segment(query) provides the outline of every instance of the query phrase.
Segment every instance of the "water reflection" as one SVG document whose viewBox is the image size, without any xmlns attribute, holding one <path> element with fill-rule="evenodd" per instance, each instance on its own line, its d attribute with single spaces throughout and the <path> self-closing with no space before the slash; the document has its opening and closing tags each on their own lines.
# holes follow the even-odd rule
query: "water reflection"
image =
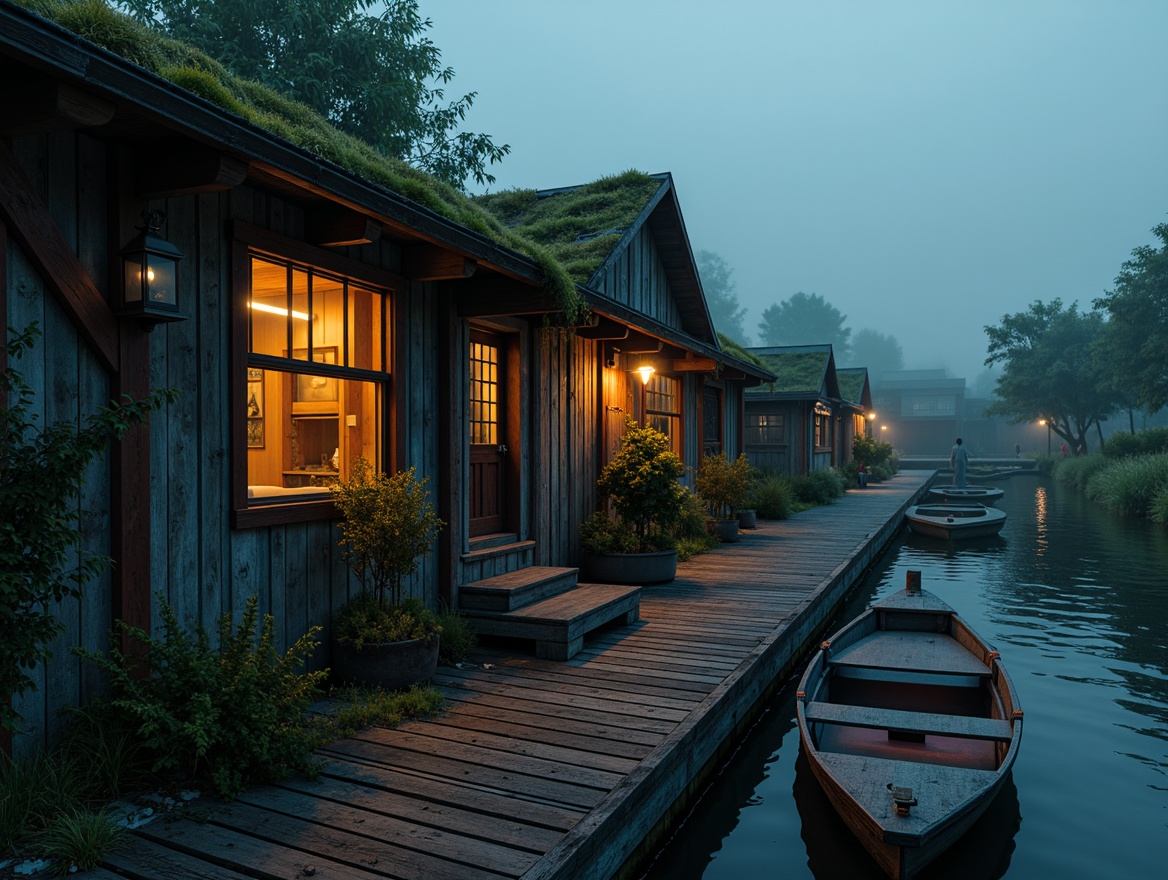
<svg viewBox="0 0 1168 880">
<path fill-rule="evenodd" d="M 1114 516 L 1071 490 L 1027 476 L 1007 480 L 1001 506 L 1010 516 L 998 540 L 957 545 L 908 533 L 886 554 L 840 613 L 840 624 L 903 585 L 906 569 L 921 569 L 925 587 L 956 608 L 999 652 L 1019 691 L 1026 718 L 1021 749 L 1005 803 L 995 803 L 982 819 L 981 841 L 967 848 L 964 838 L 926 877 L 1000 877 L 1016 880 L 1094 880 L 1101 877 L 1161 877 L 1168 860 L 1168 827 L 1164 824 L 1168 783 L 1168 529 L 1145 521 Z M 711 810 L 696 808 L 684 831 L 685 859 L 672 861 L 666 851 L 652 879 L 772 877 L 795 878 L 877 877 L 876 868 L 801 767 L 797 733 L 794 729 L 793 686 L 781 692 L 755 743 L 720 777 L 734 788 Z M 984 856 L 987 861 L 965 874 L 967 864 Z"/>
</svg>

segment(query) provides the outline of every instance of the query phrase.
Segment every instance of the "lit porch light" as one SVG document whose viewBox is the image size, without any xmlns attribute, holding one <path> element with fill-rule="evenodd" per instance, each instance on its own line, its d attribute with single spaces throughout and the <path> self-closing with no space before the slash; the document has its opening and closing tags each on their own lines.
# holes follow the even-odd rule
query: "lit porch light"
<svg viewBox="0 0 1168 880">
<path fill-rule="evenodd" d="M 634 370 L 640 375 L 643 385 L 647 385 L 655 372 L 655 367 L 648 365 L 644 365 Z"/>
</svg>

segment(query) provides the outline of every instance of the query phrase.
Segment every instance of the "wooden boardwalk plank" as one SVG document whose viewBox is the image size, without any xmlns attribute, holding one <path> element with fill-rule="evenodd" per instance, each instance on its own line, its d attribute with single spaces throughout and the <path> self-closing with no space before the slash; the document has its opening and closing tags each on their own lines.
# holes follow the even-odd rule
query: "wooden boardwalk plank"
<svg viewBox="0 0 1168 880">
<path fill-rule="evenodd" d="M 814 639 L 845 592 L 903 526 L 903 510 L 925 491 L 931 472 L 908 472 L 782 522 L 765 522 L 735 543 L 681 564 L 673 584 L 643 588 L 637 624 L 596 632 L 570 662 L 533 659 L 529 645 L 497 644 L 477 649 L 461 668 L 441 667 L 433 680 L 448 699 L 444 713 L 391 730 L 373 729 L 320 750 L 325 764 L 319 781 L 297 779 L 249 790 L 236 803 L 199 802 L 210 821 L 155 822 L 135 831 L 90 880 L 195 878 L 273 880 L 312 875 L 347 880 L 391 877 L 550 880 L 607 880 L 690 786 L 702 765 L 714 765 L 741 723 Z"/>
</svg>

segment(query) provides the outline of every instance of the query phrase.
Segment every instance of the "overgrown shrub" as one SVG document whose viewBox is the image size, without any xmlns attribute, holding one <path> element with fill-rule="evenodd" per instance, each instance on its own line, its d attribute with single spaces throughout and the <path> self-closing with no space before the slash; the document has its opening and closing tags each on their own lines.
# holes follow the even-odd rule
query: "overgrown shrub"
<svg viewBox="0 0 1168 880">
<path fill-rule="evenodd" d="M 108 558 L 88 552 L 81 544 L 77 499 L 87 467 L 103 453 L 112 439 L 124 437 L 131 427 L 146 422 L 151 411 L 176 398 L 174 391 L 158 391 L 139 402 L 127 397 L 86 417 L 83 429 L 68 420 L 42 425 L 35 410 L 35 392 L 13 365 L 32 349 L 41 332 L 34 322 L 22 332 L 10 328 L 5 352 L 8 367 L 0 370 L 0 494 L 5 512 L 0 530 L 0 726 L 13 731 L 20 721 L 10 699 L 37 687 L 29 673 L 52 656 L 47 644 L 66 629 L 55 609 L 64 599 L 79 596 L 87 583 L 107 567 Z"/>
<path fill-rule="evenodd" d="M 679 518 L 676 527 L 677 548 L 679 561 L 684 561 L 720 545 L 719 539 L 708 531 L 706 526 L 707 514 L 703 499 L 695 493 L 686 488 Z"/>
<path fill-rule="evenodd" d="M 1102 451 L 1105 456 L 1112 458 L 1117 458 L 1134 455 L 1154 455 L 1168 451 L 1168 428 L 1152 428 L 1133 433 L 1115 433 L 1108 438 L 1103 445 Z"/>
<path fill-rule="evenodd" d="M 259 627 L 258 598 L 250 597 L 238 628 L 233 630 L 230 613 L 220 619 L 217 645 L 200 624 L 193 636 L 182 628 L 173 609 L 160 597 L 163 634 L 158 639 L 119 620 L 119 626 L 142 650 L 124 654 L 113 638 L 109 658 L 86 651 L 77 651 L 98 664 L 111 678 L 111 696 L 96 708 L 107 710 L 109 719 L 123 717 L 151 758 L 151 772 L 208 780 L 218 793 L 230 799 L 247 784 L 279 779 L 290 770 L 309 771 L 314 742 L 305 724 L 305 711 L 318 694 L 325 672 L 301 672 L 305 661 L 318 645 L 315 626 L 282 655 L 275 650 L 274 619 L 267 614 Z M 138 678 L 141 663 L 151 674 Z"/>
<path fill-rule="evenodd" d="M 1055 461 L 1051 472 L 1056 480 L 1080 491 L 1085 491 L 1090 478 L 1097 472 L 1108 466 L 1112 460 L 1100 455 L 1085 455 L 1065 458 Z"/>
<path fill-rule="evenodd" d="M 790 478 L 780 474 L 770 473 L 762 476 L 754 482 L 747 494 L 746 506 L 756 510 L 757 516 L 765 520 L 782 520 L 791 515 L 794 498 L 793 489 Z"/>
<path fill-rule="evenodd" d="M 1115 459 L 1105 459 L 1107 466 L 1096 471 L 1087 482 L 1086 493 L 1089 498 L 1118 512 L 1143 516 L 1149 515 L 1154 498 L 1168 486 L 1168 452 L 1157 455 L 1138 455 Z"/>
<path fill-rule="evenodd" d="M 456 610 L 444 607 L 437 617 L 441 632 L 439 651 L 440 662 L 451 665 L 462 662 L 476 643 L 476 633 L 463 615 Z"/>
<path fill-rule="evenodd" d="M 805 504 L 820 505 L 830 504 L 846 491 L 845 480 L 835 468 L 827 468 L 810 472 L 809 474 L 793 478 L 791 482 L 794 495 L 796 500 Z"/>
<path fill-rule="evenodd" d="M 1151 501 L 1148 514 L 1149 518 L 1156 522 L 1168 524 L 1168 485 L 1160 488 Z"/>
</svg>

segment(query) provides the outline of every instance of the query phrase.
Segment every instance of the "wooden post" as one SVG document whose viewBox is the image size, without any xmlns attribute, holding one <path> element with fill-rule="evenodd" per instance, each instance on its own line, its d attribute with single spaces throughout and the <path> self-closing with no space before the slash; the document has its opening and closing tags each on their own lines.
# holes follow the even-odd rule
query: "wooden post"
<svg viewBox="0 0 1168 880">
<path fill-rule="evenodd" d="M 905 590 L 908 595 L 919 595 L 921 592 L 921 571 L 917 570 L 910 570 L 906 572 L 906 583 Z"/>
</svg>

